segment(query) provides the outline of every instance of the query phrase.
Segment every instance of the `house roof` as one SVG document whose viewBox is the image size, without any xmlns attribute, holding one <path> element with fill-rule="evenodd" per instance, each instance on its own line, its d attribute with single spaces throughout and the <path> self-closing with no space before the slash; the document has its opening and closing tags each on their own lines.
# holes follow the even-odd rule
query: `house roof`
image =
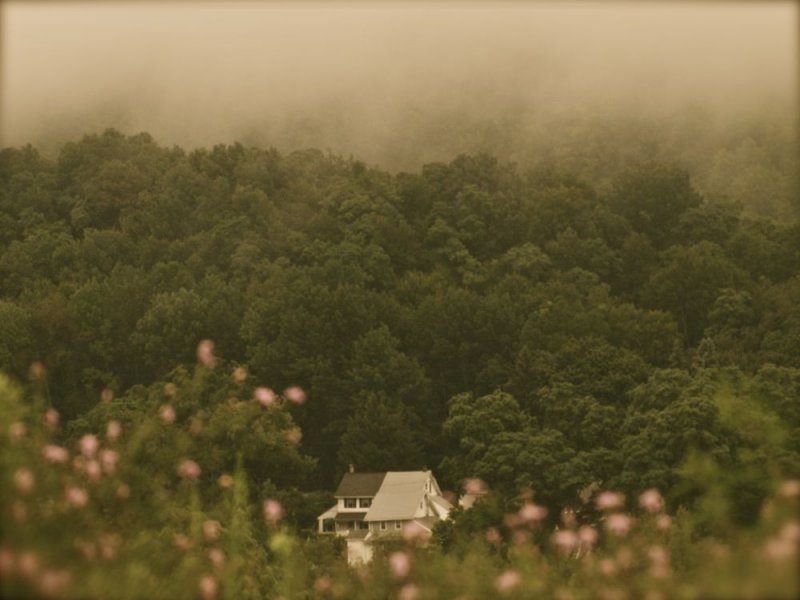
<svg viewBox="0 0 800 600">
<path fill-rule="evenodd" d="M 417 471 L 413 472 L 387 472 L 379 490 L 374 499 L 365 519 L 367 521 L 404 520 L 413 518 L 421 501 L 425 495 L 425 483 L 431 475 L 427 472 Z"/>
<path fill-rule="evenodd" d="M 356 521 L 358 522 L 363 521 L 367 513 L 365 512 L 339 512 L 335 517 L 336 522 L 349 522 Z"/>
<path fill-rule="evenodd" d="M 385 471 L 381 473 L 367 473 L 347 472 L 344 475 L 335 493 L 335 497 L 371 497 L 377 494 L 386 475 Z"/>
<path fill-rule="evenodd" d="M 337 514 L 338 510 L 338 505 L 335 505 L 317 517 L 319 519 L 330 519 L 334 518 Z"/>
</svg>

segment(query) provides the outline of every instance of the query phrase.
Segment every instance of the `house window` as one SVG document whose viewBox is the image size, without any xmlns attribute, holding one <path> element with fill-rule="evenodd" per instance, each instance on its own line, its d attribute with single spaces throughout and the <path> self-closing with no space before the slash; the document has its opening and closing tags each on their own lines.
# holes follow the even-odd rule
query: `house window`
<svg viewBox="0 0 800 600">
<path fill-rule="evenodd" d="M 344 501 L 344 507 L 347 508 L 357 508 L 357 502 L 356 498 L 345 498 Z"/>
<path fill-rule="evenodd" d="M 387 522 L 383 521 L 380 524 L 380 529 L 382 530 L 386 530 L 387 528 Z"/>
<path fill-rule="evenodd" d="M 372 499 L 373 498 L 360 498 L 359 501 L 359 507 L 363 508 L 367 508 L 371 507 Z"/>
<path fill-rule="evenodd" d="M 335 530 L 335 521 L 332 519 L 324 519 L 323 522 L 323 532 L 334 532 Z"/>
<path fill-rule="evenodd" d="M 397 530 L 401 529 L 402 524 L 401 521 L 395 521 L 395 529 L 397 529 Z"/>
</svg>

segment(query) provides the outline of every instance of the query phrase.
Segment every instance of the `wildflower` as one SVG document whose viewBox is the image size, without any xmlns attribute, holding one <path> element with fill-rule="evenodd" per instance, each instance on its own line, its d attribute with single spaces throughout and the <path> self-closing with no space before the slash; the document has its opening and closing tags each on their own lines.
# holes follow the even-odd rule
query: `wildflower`
<svg viewBox="0 0 800 600">
<path fill-rule="evenodd" d="M 237 367 L 233 372 L 232 378 L 236 384 L 241 384 L 247 379 L 248 375 L 247 370 L 242 367 Z"/>
<path fill-rule="evenodd" d="M 11 510 L 13 518 L 17 522 L 24 522 L 27 518 L 27 507 L 21 500 L 17 500 L 12 503 Z"/>
<path fill-rule="evenodd" d="M 254 390 L 254 396 L 255 400 L 265 407 L 270 407 L 274 405 L 276 401 L 276 397 L 274 392 L 270 388 L 264 387 L 259 387 Z"/>
<path fill-rule="evenodd" d="M 524 530 L 518 530 L 513 533 L 512 538 L 513 543 L 518 546 L 525 545 L 530 540 L 530 535 L 528 531 Z"/>
<path fill-rule="evenodd" d="M 42 450 L 44 457 L 49 461 L 55 463 L 64 463 L 68 461 L 69 457 L 68 451 L 62 447 L 54 445 L 46 445 Z"/>
<path fill-rule="evenodd" d="M 171 405 L 162 405 L 159 410 L 159 416 L 163 423 L 168 424 L 168 425 L 174 423 L 176 416 L 175 412 Z"/>
<path fill-rule="evenodd" d="M 412 583 L 408 583 L 401 588 L 398 593 L 398 600 L 416 600 L 419 596 L 419 588 Z"/>
<path fill-rule="evenodd" d="M 215 520 L 205 520 L 202 527 L 204 536 L 207 541 L 213 541 L 217 539 L 219 535 L 220 529 L 220 523 Z"/>
<path fill-rule="evenodd" d="M 642 493 L 639 497 L 639 505 L 648 512 L 652 514 L 659 513 L 663 508 L 663 498 L 657 489 L 651 488 Z"/>
<path fill-rule="evenodd" d="M 121 483 L 117 488 L 116 493 L 117 497 L 121 500 L 127 500 L 130 495 L 130 488 L 127 484 Z"/>
<path fill-rule="evenodd" d="M 490 545 L 496 545 L 500 543 L 502 539 L 500 532 L 497 528 L 493 527 L 489 527 L 486 531 L 486 540 Z"/>
<path fill-rule="evenodd" d="M 304 391 L 298 386 L 290 386 L 284 390 L 284 396 L 292 402 L 296 404 L 303 404 L 306 400 L 306 396 Z"/>
<path fill-rule="evenodd" d="M 283 509 L 281 505 L 277 500 L 272 499 L 268 499 L 263 502 L 262 507 L 263 516 L 266 521 L 272 523 L 276 523 L 283 517 Z"/>
<path fill-rule="evenodd" d="M 779 489 L 779 494 L 784 497 L 789 498 L 795 498 L 800 497 L 800 480 L 789 480 L 782 482 L 782 483 Z"/>
<path fill-rule="evenodd" d="M 571 530 L 565 529 L 556 531 L 552 536 L 552 540 L 557 549 L 563 554 L 569 554 L 577 548 L 579 544 L 579 539 L 577 534 Z"/>
<path fill-rule="evenodd" d="M 513 569 L 509 569 L 500 574 L 495 581 L 495 586 L 500 592 L 505 593 L 510 591 L 521 583 L 521 576 L 519 572 Z"/>
<path fill-rule="evenodd" d="M 115 450 L 105 449 L 100 452 L 100 461 L 105 472 L 110 475 L 114 473 L 119 460 L 119 455 Z"/>
<path fill-rule="evenodd" d="M 796 544 L 790 540 L 778 537 L 769 539 L 764 546 L 764 552 L 767 558 L 772 561 L 779 562 L 792 558 L 796 550 Z"/>
<path fill-rule="evenodd" d="M 207 368 L 214 368 L 216 362 L 216 358 L 214 355 L 214 343 L 210 340 L 202 340 L 197 347 L 197 360 Z"/>
<path fill-rule="evenodd" d="M 35 484 L 35 478 L 32 472 L 26 468 L 20 468 L 14 472 L 14 481 L 16 486 L 21 492 L 26 493 L 30 492 L 33 488 Z"/>
<path fill-rule="evenodd" d="M 396 551 L 389 555 L 389 565 L 393 576 L 397 579 L 402 579 L 406 577 L 410 571 L 411 565 L 410 557 L 406 552 L 400 551 Z"/>
<path fill-rule="evenodd" d="M 608 577 L 612 577 L 617 574 L 618 570 L 617 564 L 614 560 L 609 558 L 605 558 L 600 561 L 600 569 L 603 574 Z"/>
<path fill-rule="evenodd" d="M 217 481 L 218 484 L 221 488 L 226 489 L 231 488 L 234 482 L 232 475 L 226 473 L 221 475 L 220 476 Z"/>
<path fill-rule="evenodd" d="M 122 428 L 120 422 L 116 420 L 113 420 L 108 422 L 106 429 L 106 439 L 111 442 L 116 441 L 120 436 L 122 432 Z"/>
<path fill-rule="evenodd" d="M 671 526 L 672 520 L 669 515 L 661 514 L 656 519 L 656 526 L 659 530 L 664 531 L 668 530 Z"/>
<path fill-rule="evenodd" d="M 96 556 L 96 546 L 91 542 L 79 540 L 74 541 L 74 545 L 81 553 L 87 561 L 93 561 Z"/>
<path fill-rule="evenodd" d="M 800 542 L 800 522 L 796 521 L 789 521 L 782 527 L 779 533 L 779 537 L 795 543 Z"/>
<path fill-rule="evenodd" d="M 0 575 L 5 580 L 14 569 L 15 565 L 15 555 L 7 548 L 0 548 Z"/>
<path fill-rule="evenodd" d="M 522 522 L 527 524 L 536 523 L 542 520 L 546 517 L 548 512 L 547 508 L 531 503 L 526 503 L 519 509 L 518 516 Z"/>
<path fill-rule="evenodd" d="M 218 587 L 218 582 L 212 575 L 203 575 L 199 581 L 199 589 L 201 597 L 205 600 L 212 600 L 217 597 Z"/>
<path fill-rule="evenodd" d="M 114 393 L 111 389 L 107 388 L 106 388 L 104 389 L 103 389 L 100 395 L 101 401 L 105 403 L 108 403 L 112 401 L 114 397 Z"/>
<path fill-rule="evenodd" d="M 16 442 L 24 438 L 27 432 L 27 430 L 24 424 L 20 422 L 14 422 L 9 426 L 9 430 L 8 432 L 9 438 L 12 442 Z"/>
<path fill-rule="evenodd" d="M 580 541 L 584 546 L 593 547 L 596 543 L 598 539 L 598 534 L 597 530 L 593 527 L 588 525 L 583 525 L 578 531 L 578 536 Z"/>
<path fill-rule="evenodd" d="M 315 580 L 313 585 L 313 589 L 317 594 L 321 595 L 331 590 L 332 586 L 332 581 L 330 577 L 326 575 L 322 575 Z"/>
<path fill-rule="evenodd" d="M 17 562 L 18 570 L 22 575 L 31 578 L 39 571 L 39 560 L 37 555 L 29 550 L 20 555 Z"/>
<path fill-rule="evenodd" d="M 213 548 L 208 551 L 208 557 L 213 566 L 219 568 L 223 566 L 225 561 L 225 556 L 222 550 L 218 548 Z"/>
<path fill-rule="evenodd" d="M 84 471 L 89 479 L 93 481 L 98 481 L 102 473 L 100 464 L 97 460 L 93 460 L 87 461 L 84 467 Z"/>
<path fill-rule="evenodd" d="M 177 470 L 180 477 L 189 480 L 195 480 L 201 475 L 201 470 L 198 464 L 194 461 L 190 459 L 182 459 L 178 465 Z"/>
<path fill-rule="evenodd" d="M 632 520 L 627 514 L 613 514 L 608 516 L 606 523 L 607 528 L 614 534 L 620 537 L 624 537 L 629 532 L 632 525 Z"/>
<path fill-rule="evenodd" d="M 596 496 L 595 503 L 599 510 L 607 510 L 619 508 L 624 504 L 624 495 L 616 492 L 605 491 Z"/>
<path fill-rule="evenodd" d="M 649 547 L 647 550 L 647 555 L 650 562 L 650 567 L 649 571 L 651 576 L 655 578 L 661 579 L 668 576 L 669 558 L 667 553 L 662 546 L 655 545 Z"/>
<path fill-rule="evenodd" d="M 30 366 L 29 369 L 30 376 L 34 379 L 42 379 L 45 375 L 45 369 L 42 363 L 38 361 L 34 361 Z"/>
<path fill-rule="evenodd" d="M 68 503 L 77 508 L 84 507 L 88 502 L 88 493 L 84 489 L 73 486 L 67 488 L 65 495 Z"/>
<path fill-rule="evenodd" d="M 88 459 L 93 458 L 99 447 L 99 443 L 97 437 L 91 434 L 86 434 L 80 439 L 79 444 L 81 454 Z"/>
<path fill-rule="evenodd" d="M 65 570 L 46 570 L 41 576 L 39 583 L 39 589 L 43 596 L 50 597 L 60 595 L 61 591 L 69 584 L 71 578 L 69 572 Z"/>
<path fill-rule="evenodd" d="M 99 541 L 99 546 L 101 555 L 104 559 L 109 560 L 113 559 L 116 555 L 118 548 L 121 543 L 121 539 L 119 535 L 113 534 L 105 534 L 100 536 Z"/>
<path fill-rule="evenodd" d="M 58 426 L 60 418 L 58 411 L 50 407 L 43 416 L 43 422 L 49 429 L 54 430 Z"/>
<path fill-rule="evenodd" d="M 177 387 L 174 383 L 170 382 L 165 384 L 163 390 L 165 395 L 169 397 L 174 397 L 177 393 Z"/>
<path fill-rule="evenodd" d="M 185 551 L 191 547 L 191 543 L 188 537 L 182 534 L 175 534 L 173 537 L 173 545 L 180 550 Z"/>
<path fill-rule="evenodd" d="M 464 481 L 464 487 L 466 494 L 477 495 L 487 492 L 487 487 L 486 483 L 482 480 L 478 478 L 469 478 Z"/>
</svg>

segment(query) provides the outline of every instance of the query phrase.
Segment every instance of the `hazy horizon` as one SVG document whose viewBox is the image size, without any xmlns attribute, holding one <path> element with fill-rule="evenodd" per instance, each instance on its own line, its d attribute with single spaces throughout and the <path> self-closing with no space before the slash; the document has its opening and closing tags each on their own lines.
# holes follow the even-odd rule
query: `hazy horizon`
<svg viewBox="0 0 800 600">
<path fill-rule="evenodd" d="M 720 118 L 747 115 L 789 119 L 796 104 L 797 9 L 795 3 L 678 3 L 602 3 L 408 4 L 158 3 L 7 3 L 3 4 L 2 144 L 46 147 L 112 126 L 128 133 L 148 131 L 162 143 L 195 146 L 240 140 L 286 150 L 314 146 L 376 162 L 395 155 L 401 163 L 446 152 L 480 150 L 481 136 L 469 128 L 532 132 L 552 120 L 626 116 L 662 118 L 694 106 Z M 447 140 L 440 150 L 429 141 Z"/>
</svg>

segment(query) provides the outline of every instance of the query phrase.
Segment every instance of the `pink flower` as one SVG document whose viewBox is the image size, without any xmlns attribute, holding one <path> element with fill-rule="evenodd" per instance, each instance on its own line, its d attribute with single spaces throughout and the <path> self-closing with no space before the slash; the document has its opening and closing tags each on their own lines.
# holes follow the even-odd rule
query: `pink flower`
<svg viewBox="0 0 800 600">
<path fill-rule="evenodd" d="M 497 528 L 493 527 L 489 527 L 486 531 L 486 542 L 492 545 L 496 545 L 500 543 L 502 539 L 500 532 Z"/>
<path fill-rule="evenodd" d="M 185 551 L 191 547 L 191 543 L 188 537 L 182 534 L 175 534 L 173 537 L 173 545 L 180 550 Z"/>
<path fill-rule="evenodd" d="M 672 521 L 670 516 L 665 514 L 661 514 L 656 517 L 656 526 L 659 530 L 664 531 L 668 530 L 671 526 Z"/>
<path fill-rule="evenodd" d="M 107 403 L 112 401 L 114 397 L 114 393 L 111 389 L 107 388 L 106 388 L 102 390 L 100 397 L 102 402 Z"/>
<path fill-rule="evenodd" d="M 208 557 L 213 566 L 219 568 L 223 566 L 225 561 L 225 556 L 222 550 L 217 548 L 213 548 L 208 551 Z"/>
<path fill-rule="evenodd" d="M 42 450 L 44 457 L 49 461 L 55 463 L 66 463 L 69 459 L 69 454 L 67 450 L 62 447 L 54 445 L 46 445 Z"/>
<path fill-rule="evenodd" d="M 4 547 L 0 549 L 0 576 L 3 579 L 7 579 L 15 567 L 15 557 L 12 551 Z"/>
<path fill-rule="evenodd" d="M 789 498 L 793 498 L 800 497 L 800 480 L 789 480 L 782 482 L 782 483 L 779 489 L 779 494 L 784 497 Z"/>
<path fill-rule="evenodd" d="M 772 561 L 779 562 L 793 558 L 796 551 L 796 544 L 790 540 L 779 538 L 771 538 L 764 544 L 764 552 L 767 558 Z"/>
<path fill-rule="evenodd" d="M 39 560 L 37 555 L 30 551 L 25 551 L 19 557 L 17 563 L 18 569 L 20 573 L 29 578 L 33 577 L 39 571 Z"/>
<path fill-rule="evenodd" d="M 495 586 L 500 592 L 505 593 L 510 591 L 521 583 L 521 576 L 519 572 L 515 570 L 509 569 L 500 574 L 495 581 Z"/>
<path fill-rule="evenodd" d="M 113 420 L 108 422 L 106 430 L 106 437 L 108 441 L 113 442 L 117 440 L 120 436 L 122 432 L 122 427 L 119 421 Z"/>
<path fill-rule="evenodd" d="M 117 498 L 121 500 L 125 500 L 129 498 L 130 494 L 130 488 L 127 484 L 121 483 L 117 488 L 116 492 Z"/>
<path fill-rule="evenodd" d="M 100 536 L 99 543 L 100 552 L 103 558 L 107 560 L 110 560 L 114 558 L 121 543 L 121 539 L 119 535 L 113 534 L 105 534 Z"/>
<path fill-rule="evenodd" d="M 14 472 L 14 481 L 16 486 L 21 492 L 26 493 L 30 492 L 33 488 L 35 484 L 35 478 L 32 472 L 29 469 L 21 468 Z"/>
<path fill-rule="evenodd" d="M 68 585 L 71 579 L 70 573 L 65 570 L 47 570 L 41 574 L 39 582 L 39 589 L 43 596 L 50 597 L 60 595 L 64 587 Z"/>
<path fill-rule="evenodd" d="M 603 574 L 608 577 L 611 577 L 617 574 L 618 570 L 617 564 L 614 560 L 609 558 L 605 558 L 600 561 L 600 569 Z"/>
<path fill-rule="evenodd" d="M 96 460 L 88 460 L 85 465 L 84 470 L 87 476 L 90 480 L 95 481 L 99 480 L 102 473 L 100 463 Z"/>
<path fill-rule="evenodd" d="M 50 407 L 45 413 L 43 417 L 43 422 L 49 429 L 54 430 L 58 426 L 60 417 L 58 411 Z"/>
<path fill-rule="evenodd" d="M 88 502 L 88 493 L 84 489 L 77 487 L 71 486 L 67 488 L 65 495 L 68 503 L 77 508 L 85 507 Z"/>
<path fill-rule="evenodd" d="M 201 470 L 198 464 L 194 461 L 190 459 L 182 459 L 178 465 L 177 470 L 180 477 L 189 480 L 195 480 L 201 475 Z"/>
<path fill-rule="evenodd" d="M 591 526 L 585 525 L 580 528 L 578 532 L 578 536 L 580 541 L 584 546 L 593 547 L 596 543 L 598 539 L 598 533 L 596 529 Z"/>
<path fill-rule="evenodd" d="M 272 523 L 276 523 L 283 517 L 283 509 L 281 505 L 277 500 L 272 499 L 268 499 L 263 502 L 262 507 L 263 516 L 266 521 Z"/>
<path fill-rule="evenodd" d="M 13 422 L 9 427 L 9 433 L 8 431 L 9 438 L 12 442 L 16 442 L 24 438 L 27 432 L 27 429 L 23 423 L 19 422 Z"/>
<path fill-rule="evenodd" d="M 214 343 L 210 340 L 203 340 L 198 344 L 197 351 L 197 360 L 207 368 L 214 368 L 216 362 L 216 358 L 214 355 Z"/>
<path fill-rule="evenodd" d="M 254 390 L 254 396 L 255 400 L 265 407 L 270 407 L 274 405 L 276 401 L 276 397 L 274 392 L 270 388 L 264 387 L 259 387 Z"/>
<path fill-rule="evenodd" d="M 552 536 L 553 543 L 562 554 L 569 554 L 577 548 L 579 544 L 579 539 L 577 534 L 571 530 L 566 529 L 556 531 Z"/>
<path fill-rule="evenodd" d="M 651 488 L 642 493 L 639 497 L 639 505 L 648 512 L 653 514 L 661 512 L 663 508 L 663 498 L 657 489 Z"/>
<path fill-rule="evenodd" d="M 406 552 L 400 551 L 396 551 L 389 555 L 389 565 L 393 576 L 397 579 L 402 579 L 406 577 L 410 571 L 411 565 L 410 557 Z"/>
<path fill-rule="evenodd" d="M 114 473 L 119 460 L 119 455 L 115 450 L 105 449 L 100 452 L 100 461 L 105 472 L 110 475 Z"/>
<path fill-rule="evenodd" d="M 794 543 L 800 542 L 800 522 L 796 521 L 788 521 L 781 529 L 779 534 L 779 538 L 787 540 Z"/>
<path fill-rule="evenodd" d="M 614 534 L 620 537 L 627 535 L 631 528 L 632 524 L 632 519 L 626 514 L 617 513 L 608 516 L 606 523 L 607 528 Z"/>
<path fill-rule="evenodd" d="M 84 457 L 89 458 L 93 458 L 99 447 L 99 443 L 97 437 L 91 434 L 86 434 L 80 439 L 79 444 L 80 450 Z"/>
<path fill-rule="evenodd" d="M 298 386 L 290 386 L 284 390 L 284 394 L 287 399 L 296 404 L 303 404 L 306 400 L 306 396 L 304 391 Z"/>
<path fill-rule="evenodd" d="M 317 594 L 321 595 L 326 593 L 331 590 L 333 583 L 330 577 L 326 575 L 322 575 L 316 579 L 313 585 L 313 589 Z"/>
<path fill-rule="evenodd" d="M 233 372 L 232 378 L 236 384 L 241 384 L 247 379 L 248 375 L 247 370 L 242 367 L 237 367 Z"/>
<path fill-rule="evenodd" d="M 475 495 L 479 495 L 487 491 L 487 487 L 486 483 L 482 480 L 478 478 L 469 478 L 464 481 L 464 489 L 467 494 Z"/>
<path fill-rule="evenodd" d="M 605 491 L 596 496 L 595 503 L 598 509 L 603 510 L 607 510 L 619 508 L 624 504 L 624 495 L 616 492 Z"/>
<path fill-rule="evenodd" d="M 218 582 L 212 575 L 204 575 L 200 578 L 198 587 L 203 600 L 212 600 L 217 597 L 218 587 Z"/>
<path fill-rule="evenodd" d="M 163 423 L 167 424 L 171 424 L 175 421 L 176 415 L 174 410 L 171 405 L 162 405 L 159 410 L 159 416 Z"/>
<path fill-rule="evenodd" d="M 536 523 L 544 519 L 548 513 L 548 508 L 531 503 L 526 503 L 519 509 L 518 516 L 522 522 L 527 524 Z"/>
<path fill-rule="evenodd" d="M 207 541 L 213 541 L 217 539 L 219 535 L 220 531 L 220 523 L 215 520 L 205 520 L 202 527 L 204 536 Z"/>
<path fill-rule="evenodd" d="M 398 592 L 398 600 L 416 600 L 419 596 L 419 588 L 415 584 L 411 583 L 406 583 Z"/>
</svg>

